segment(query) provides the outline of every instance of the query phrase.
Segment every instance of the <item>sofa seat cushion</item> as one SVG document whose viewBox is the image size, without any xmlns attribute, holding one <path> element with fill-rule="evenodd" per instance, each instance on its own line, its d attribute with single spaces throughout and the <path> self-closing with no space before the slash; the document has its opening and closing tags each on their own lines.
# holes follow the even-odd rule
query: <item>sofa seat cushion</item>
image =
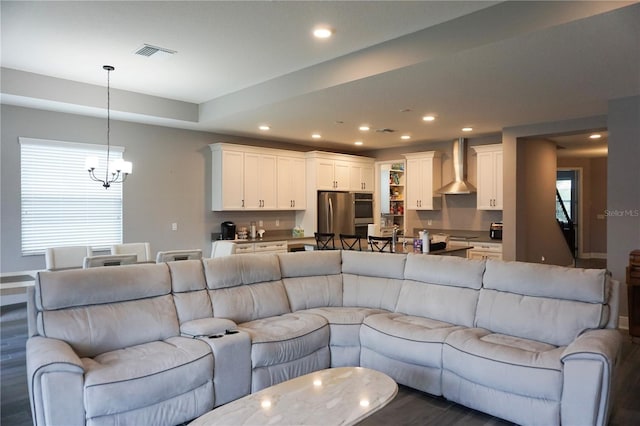
<svg viewBox="0 0 640 426">
<path fill-rule="evenodd" d="M 213 357 L 209 346 L 200 340 L 182 337 L 172 337 L 162 341 L 151 342 L 105 353 L 92 358 L 82 358 L 85 371 L 85 408 L 87 418 L 109 415 L 137 409 L 165 401 L 191 391 L 213 380 Z"/>
<path fill-rule="evenodd" d="M 365 318 L 360 335 L 361 345 L 387 357 L 407 363 L 421 365 L 440 367 L 442 363 L 442 345 L 449 334 L 463 327 L 427 318 L 396 313 L 383 313 L 369 316 Z"/>
<path fill-rule="evenodd" d="M 252 367 L 254 368 L 280 364 L 300 359 L 314 352 L 323 347 L 328 347 L 330 331 L 327 320 L 320 316 L 306 313 L 291 313 L 278 316 L 269 317 L 239 324 L 238 329 L 246 332 L 250 335 L 252 343 L 251 350 Z"/>
<path fill-rule="evenodd" d="M 365 318 L 371 315 L 388 312 L 384 310 L 380 309 L 353 307 L 323 307 L 321 308 L 315 308 L 302 311 L 302 312 L 315 314 L 324 317 L 331 325 L 358 325 L 362 324 Z"/>
<path fill-rule="evenodd" d="M 443 353 L 443 368 L 469 381 L 493 389 L 522 396 L 557 401 L 561 398 L 563 378 L 561 356 L 566 347 L 559 347 L 542 342 L 500 334 L 492 333 L 485 329 L 475 328 L 455 331 L 447 337 Z"/>
</svg>

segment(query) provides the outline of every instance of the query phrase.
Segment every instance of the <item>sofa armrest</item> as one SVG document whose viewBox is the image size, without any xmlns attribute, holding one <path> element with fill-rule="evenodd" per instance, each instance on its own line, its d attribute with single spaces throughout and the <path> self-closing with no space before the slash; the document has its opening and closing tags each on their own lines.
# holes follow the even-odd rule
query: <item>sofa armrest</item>
<svg viewBox="0 0 640 426">
<path fill-rule="evenodd" d="M 81 360 L 69 345 L 65 341 L 38 336 L 28 338 L 26 346 L 27 375 L 30 401 L 34 424 L 41 425 L 85 425 L 85 415 L 83 398 L 84 376 L 84 370 Z"/>
<path fill-rule="evenodd" d="M 188 321 L 180 325 L 180 329 L 181 335 L 189 337 L 206 337 L 214 335 L 224 335 L 227 330 L 234 330 L 238 327 L 235 322 L 231 320 L 223 318 L 215 318 L 210 317 Z"/>
<path fill-rule="evenodd" d="M 622 340 L 621 334 L 616 329 L 599 329 L 585 332 L 570 344 L 562 354 L 564 384 L 561 407 L 561 424 L 605 425 L 608 418 L 613 376 L 615 366 L 618 362 Z"/>
</svg>

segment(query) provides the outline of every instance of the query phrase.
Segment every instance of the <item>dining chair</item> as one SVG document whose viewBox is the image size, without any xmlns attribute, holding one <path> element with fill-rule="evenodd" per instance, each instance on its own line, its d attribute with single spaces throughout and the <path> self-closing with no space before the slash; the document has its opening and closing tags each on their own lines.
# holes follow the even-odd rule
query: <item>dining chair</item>
<svg viewBox="0 0 640 426">
<path fill-rule="evenodd" d="M 361 242 L 361 235 L 343 234 L 339 234 L 342 250 L 357 250 L 362 251 Z"/>
<path fill-rule="evenodd" d="M 202 259 L 202 250 L 198 249 L 189 249 L 187 250 L 158 251 L 156 258 L 156 263 L 161 263 L 166 262 L 186 260 L 197 260 Z"/>
<path fill-rule="evenodd" d="M 391 245 L 393 237 L 388 237 L 368 236 L 368 241 L 372 252 L 373 251 L 383 252 L 386 251 L 391 251 Z"/>
<path fill-rule="evenodd" d="M 47 270 L 52 270 L 74 268 L 82 268 L 83 264 L 84 258 L 93 255 L 90 246 L 61 246 L 59 247 L 50 247 L 45 249 L 45 264 Z"/>
<path fill-rule="evenodd" d="M 236 250 L 236 243 L 229 241 L 219 240 L 221 241 L 213 241 L 212 246 L 211 258 L 223 257 L 235 254 Z"/>
<path fill-rule="evenodd" d="M 335 250 L 335 243 L 334 239 L 335 235 L 334 233 L 321 233 L 315 232 L 314 235 L 316 242 L 316 250 Z"/>
<path fill-rule="evenodd" d="M 139 243 L 128 243 L 116 244 L 111 246 L 111 255 L 136 254 L 138 263 L 152 261 L 150 243 L 146 242 L 141 242 Z"/>
<path fill-rule="evenodd" d="M 90 256 L 84 257 L 83 262 L 83 268 L 87 268 L 107 266 L 117 266 L 131 264 L 136 264 L 138 258 L 136 254 L 125 254 L 123 255 L 102 255 Z"/>
</svg>

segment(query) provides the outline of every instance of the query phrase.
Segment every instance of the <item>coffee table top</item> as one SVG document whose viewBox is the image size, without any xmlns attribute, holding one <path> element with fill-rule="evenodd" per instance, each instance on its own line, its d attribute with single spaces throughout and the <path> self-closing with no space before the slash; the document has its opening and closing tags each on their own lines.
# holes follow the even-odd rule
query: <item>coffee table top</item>
<svg viewBox="0 0 640 426">
<path fill-rule="evenodd" d="M 353 425 L 382 408 L 396 396 L 398 388 L 396 383 L 388 376 L 378 371 L 359 367 L 341 367 L 317 371 L 264 389 L 256 393 L 251 394 L 210 411 L 192 422 L 189 426 L 222 425 L 324 425 Z"/>
</svg>

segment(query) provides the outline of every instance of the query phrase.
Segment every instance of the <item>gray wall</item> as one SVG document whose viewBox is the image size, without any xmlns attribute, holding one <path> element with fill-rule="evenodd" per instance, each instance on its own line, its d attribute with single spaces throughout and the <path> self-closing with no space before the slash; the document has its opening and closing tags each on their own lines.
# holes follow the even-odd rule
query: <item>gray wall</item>
<svg viewBox="0 0 640 426">
<path fill-rule="evenodd" d="M 519 196 L 517 208 L 518 222 L 517 232 L 518 244 L 517 259 L 528 262 L 546 263 L 564 266 L 573 265 L 574 260 L 570 250 L 564 239 L 562 232 L 556 221 L 555 211 L 557 162 L 556 153 L 557 149 L 555 143 L 547 140 L 527 139 L 518 142 L 518 164 L 517 185 Z"/>
<path fill-rule="evenodd" d="M 161 250 L 200 248 L 209 256 L 211 232 L 219 232 L 221 221 L 233 220 L 239 225 L 263 219 L 266 230 L 277 229 L 274 222 L 279 218 L 281 230 L 293 228 L 295 218 L 293 212 L 274 212 L 259 214 L 248 212 L 221 213 L 211 211 L 211 156 L 208 144 L 222 141 L 274 146 L 290 149 L 298 147 L 257 140 L 244 140 L 222 135 L 111 120 L 111 141 L 114 145 L 125 146 L 125 159 L 133 162 L 133 173 L 124 184 L 123 242 L 149 241 L 154 253 Z M 0 157 L 1 161 L 1 223 L 0 270 L 3 272 L 44 269 L 44 256 L 22 256 L 20 250 L 20 147 L 18 141 L 19 136 L 87 143 L 106 143 L 106 123 L 104 119 L 3 105 L 0 113 L 2 118 Z M 173 232 L 170 225 L 175 222 L 179 229 Z"/>
<path fill-rule="evenodd" d="M 625 269 L 629 261 L 629 253 L 635 249 L 640 249 L 640 96 L 609 101 L 608 129 L 609 133 L 608 173 L 607 210 L 607 267 L 613 273 L 613 278 L 621 281 L 621 315 L 627 315 L 627 294 L 625 286 Z"/>
</svg>

